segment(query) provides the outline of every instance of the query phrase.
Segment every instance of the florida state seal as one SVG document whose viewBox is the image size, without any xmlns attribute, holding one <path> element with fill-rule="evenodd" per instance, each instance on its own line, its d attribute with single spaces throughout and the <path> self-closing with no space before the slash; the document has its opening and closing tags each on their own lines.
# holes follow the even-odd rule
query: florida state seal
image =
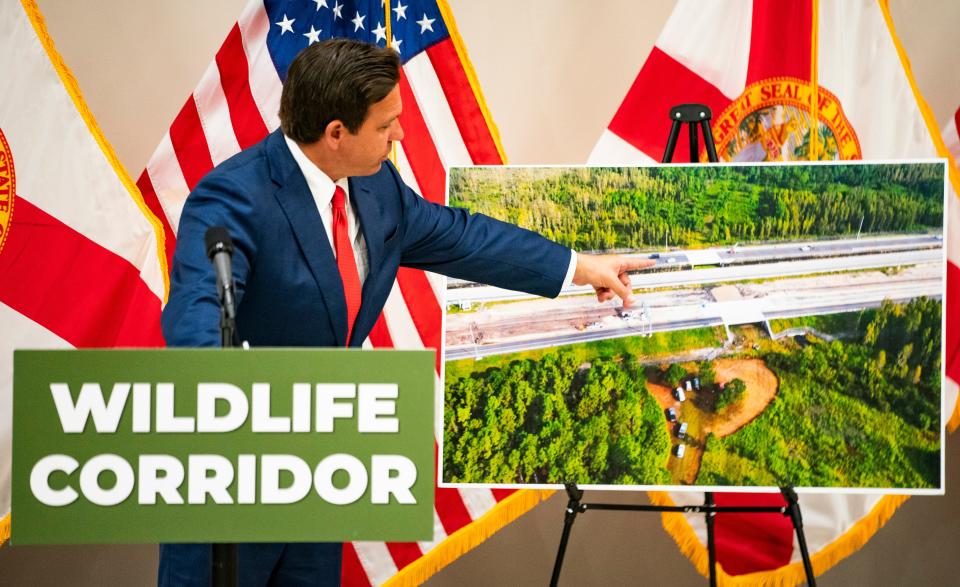
<svg viewBox="0 0 960 587">
<path fill-rule="evenodd" d="M 813 87 L 809 82 L 791 77 L 764 79 L 747 86 L 742 94 L 729 105 L 718 118 L 714 127 L 718 156 L 723 160 L 748 162 L 806 160 L 845 160 L 862 158 L 859 141 L 836 96 L 821 86 L 818 90 L 816 126 L 814 132 L 813 102 Z M 816 141 L 811 141 L 811 132 L 816 133 Z"/>
</svg>

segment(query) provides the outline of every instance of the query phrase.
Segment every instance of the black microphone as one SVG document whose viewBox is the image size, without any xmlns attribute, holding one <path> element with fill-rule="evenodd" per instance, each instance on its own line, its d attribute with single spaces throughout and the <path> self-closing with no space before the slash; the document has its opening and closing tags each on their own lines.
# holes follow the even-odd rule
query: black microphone
<svg viewBox="0 0 960 587">
<path fill-rule="evenodd" d="M 222 226 L 213 226 L 206 231 L 205 236 L 206 253 L 214 265 L 219 298 L 226 318 L 231 321 L 235 319 L 235 311 L 234 292 L 232 272 L 232 255 L 234 251 L 232 240 L 227 229 Z"/>
</svg>

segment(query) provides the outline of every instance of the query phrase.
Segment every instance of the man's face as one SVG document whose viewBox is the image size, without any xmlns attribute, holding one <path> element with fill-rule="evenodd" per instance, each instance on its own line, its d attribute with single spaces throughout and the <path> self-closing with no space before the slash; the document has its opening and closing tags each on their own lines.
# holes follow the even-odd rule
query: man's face
<svg viewBox="0 0 960 587">
<path fill-rule="evenodd" d="M 355 134 L 347 132 L 341 144 L 341 160 L 346 168 L 348 176 L 364 176 L 377 173 L 390 154 L 393 141 L 402 141 L 404 134 L 398 119 L 403 108 L 398 85 L 386 97 L 370 106 L 365 119 Z"/>
</svg>

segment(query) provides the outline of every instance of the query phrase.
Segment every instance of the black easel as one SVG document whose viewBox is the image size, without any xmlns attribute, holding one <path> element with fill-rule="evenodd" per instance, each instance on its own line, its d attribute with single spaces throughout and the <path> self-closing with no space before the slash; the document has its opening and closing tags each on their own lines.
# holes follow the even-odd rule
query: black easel
<svg viewBox="0 0 960 587">
<path fill-rule="evenodd" d="M 702 513 L 706 515 L 708 557 L 709 561 L 709 583 L 711 587 L 716 587 L 716 551 L 714 533 L 714 517 L 719 513 L 779 513 L 790 518 L 797 535 L 798 544 L 802 557 L 808 585 L 816 587 L 816 582 L 806 543 L 798 497 L 792 486 L 781 486 L 780 490 L 786 502 L 786 506 L 715 506 L 712 492 L 706 492 L 704 505 L 682 506 L 669 506 L 593 503 L 582 503 L 583 492 L 574 483 L 566 483 L 565 488 L 569 498 L 564 517 L 564 525 L 550 583 L 551 587 L 557 587 L 571 529 L 577 515 L 591 509 L 597 510 Z M 699 159 L 699 150 L 697 128 L 698 123 L 703 136 L 709 162 L 719 162 L 709 122 L 713 114 L 707 106 L 698 104 L 682 104 L 671 109 L 670 116 L 672 124 L 662 163 L 671 163 L 682 123 L 687 123 L 689 131 L 690 159 L 695 164 Z"/>
<path fill-rule="evenodd" d="M 702 513 L 706 515 L 708 532 L 709 578 L 711 587 L 716 587 L 716 555 L 713 533 L 714 516 L 718 513 L 779 513 L 790 518 L 796 531 L 808 584 L 812 587 L 816 586 L 815 577 L 806 544 L 798 498 L 793 488 L 788 486 L 779 488 L 787 503 L 787 506 L 714 506 L 712 492 L 705 493 L 705 505 L 668 506 L 596 503 L 582 503 L 583 491 L 574 484 L 569 483 L 565 486 L 569 499 L 565 510 L 564 525 L 550 584 L 555 587 L 558 582 L 570 533 L 577 515 L 588 510 L 636 511 L 691 513 Z"/>
</svg>

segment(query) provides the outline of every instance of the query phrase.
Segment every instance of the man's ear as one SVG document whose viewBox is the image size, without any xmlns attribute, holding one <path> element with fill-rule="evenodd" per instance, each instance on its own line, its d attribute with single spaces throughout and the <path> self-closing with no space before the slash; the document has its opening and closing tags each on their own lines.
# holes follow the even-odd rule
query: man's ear
<svg viewBox="0 0 960 587">
<path fill-rule="evenodd" d="M 326 126 L 322 139 L 326 142 L 331 149 L 337 149 L 344 136 L 349 132 L 341 120 L 335 119 Z"/>
</svg>

